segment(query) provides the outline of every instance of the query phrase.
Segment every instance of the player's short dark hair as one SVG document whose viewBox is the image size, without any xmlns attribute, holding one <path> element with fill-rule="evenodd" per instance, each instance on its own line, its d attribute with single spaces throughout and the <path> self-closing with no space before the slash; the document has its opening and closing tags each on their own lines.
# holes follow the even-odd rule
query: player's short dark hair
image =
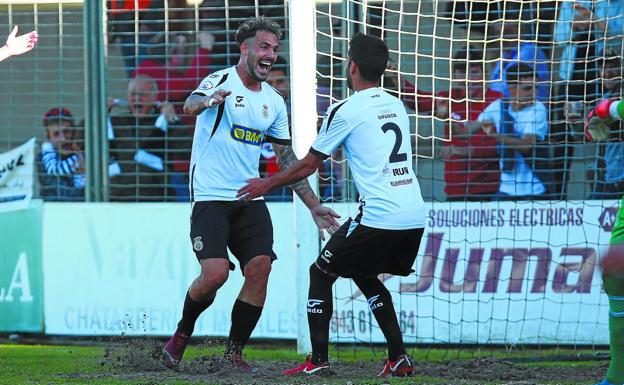
<svg viewBox="0 0 624 385">
<path fill-rule="evenodd" d="M 274 34 L 279 41 L 282 36 L 281 26 L 277 22 L 273 21 L 265 16 L 261 16 L 259 17 L 251 18 L 243 22 L 238 28 L 235 34 L 235 40 L 239 46 L 246 40 L 251 37 L 254 37 L 258 31 L 265 31 Z"/>
<path fill-rule="evenodd" d="M 348 56 L 355 62 L 359 69 L 361 75 L 364 80 L 371 82 L 379 82 L 385 71 L 389 56 L 388 48 L 385 42 L 379 38 L 375 36 L 358 33 L 353 36 L 350 42 Z"/>
<path fill-rule="evenodd" d="M 521 81 L 521 79 L 526 79 L 528 78 L 535 79 L 535 73 L 534 69 L 530 66 L 526 64 L 522 63 L 514 64 L 507 69 L 506 75 L 506 79 L 507 83 L 517 83 Z"/>
<path fill-rule="evenodd" d="M 468 47 L 460 50 L 456 52 L 452 59 L 452 71 L 454 72 L 458 71 L 467 72 L 470 67 L 478 66 L 482 68 L 483 62 L 483 56 L 481 52 L 477 50 L 472 47 Z"/>
</svg>

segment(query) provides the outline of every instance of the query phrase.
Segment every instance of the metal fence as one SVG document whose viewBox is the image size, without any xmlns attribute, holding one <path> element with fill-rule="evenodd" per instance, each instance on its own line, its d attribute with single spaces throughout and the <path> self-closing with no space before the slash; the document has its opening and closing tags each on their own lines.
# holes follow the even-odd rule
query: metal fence
<svg viewBox="0 0 624 385">
<path fill-rule="evenodd" d="M 71 0 L 52 4 L 0 4 L 0 19 L 8 32 L 13 25 L 18 24 L 22 32 L 37 29 L 41 36 L 34 52 L 0 63 L 0 113 L 3 117 L 0 139 L 0 149 L 8 149 L 34 136 L 39 142 L 38 195 L 48 200 L 131 201 L 188 201 L 188 165 L 195 119 L 184 114 L 181 108 L 185 99 L 207 73 L 235 64 L 239 53 L 232 37 L 240 22 L 251 16 L 267 15 L 279 22 L 286 31 L 282 46 L 283 76 L 288 77 L 288 2 L 284 0 L 139 0 L 87 1 Z M 425 198 L 431 200 L 445 200 L 443 169 L 446 161 L 436 152 L 446 140 L 441 120 L 416 108 L 421 91 L 431 92 L 447 89 L 452 77 L 450 59 L 462 44 L 483 43 L 485 69 L 488 74 L 493 66 L 492 47 L 499 43 L 486 30 L 499 21 L 493 9 L 475 9 L 470 20 L 460 6 L 464 2 L 440 0 L 436 2 L 368 1 L 339 2 L 317 1 L 317 57 L 318 109 L 321 116 L 329 103 L 348 95 L 341 68 L 346 46 L 346 37 L 356 31 L 377 33 L 388 41 L 398 68 L 392 70 L 402 82 L 409 81 L 413 88 L 396 90 L 410 110 L 417 131 L 414 141 L 417 157 L 415 163 Z M 575 99 L 572 86 L 581 80 L 567 81 L 558 77 L 562 51 L 553 38 L 563 2 L 542 2 L 541 12 L 534 11 L 524 24 L 536 33 L 531 39 L 548 51 L 553 92 L 549 101 L 551 127 L 560 133 L 550 144 L 551 165 L 559 184 L 554 199 L 586 199 L 604 179 L 606 164 L 599 159 L 606 149 L 604 144 L 586 143 L 579 131 L 579 120 L 563 113 L 572 107 L 587 107 L 594 103 L 584 93 L 582 100 Z M 321 194 L 328 200 L 353 200 L 356 196 L 344 158 L 336 155 L 320 175 Z M 51 145 L 59 161 L 75 158 L 75 166 L 67 173 L 51 173 L 41 161 L 43 150 Z M 277 171 L 274 154 L 268 144 L 263 149 L 260 170 L 263 176 Z M 292 200 L 289 189 L 274 191 L 269 200 Z M 169 123 L 158 122 L 160 114 L 171 109 L 175 117 Z M 620 51 L 608 54 L 621 57 L 622 32 L 609 37 L 611 42 L 619 42 Z M 597 85 L 603 80 L 599 74 L 588 82 Z M 594 53 L 593 59 L 596 63 L 607 53 Z M 288 81 L 282 90 L 288 94 Z"/>
</svg>

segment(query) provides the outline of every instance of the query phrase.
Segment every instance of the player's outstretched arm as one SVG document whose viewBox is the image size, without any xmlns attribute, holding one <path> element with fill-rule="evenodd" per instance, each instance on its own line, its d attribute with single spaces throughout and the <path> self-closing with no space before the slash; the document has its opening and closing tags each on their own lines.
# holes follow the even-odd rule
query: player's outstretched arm
<svg viewBox="0 0 624 385">
<path fill-rule="evenodd" d="M 318 168 L 322 161 L 317 157 L 310 153 L 301 160 L 297 160 L 290 146 L 284 146 L 273 143 L 273 147 L 277 156 L 281 171 L 269 178 L 254 178 L 247 180 L 248 184 L 239 189 L 237 195 L 238 199 L 248 201 L 265 194 L 270 190 L 277 187 L 290 185 L 299 196 L 309 209 L 321 204 L 305 178 L 314 173 Z"/>
<path fill-rule="evenodd" d="M 18 26 L 16 25 L 8 37 L 4 46 L 0 48 L 0 61 L 4 60 L 11 56 L 15 56 L 20 55 L 29 51 L 33 49 L 38 39 L 38 33 L 34 31 L 18 36 L 16 36 L 18 31 Z"/>
<path fill-rule="evenodd" d="M 320 201 L 312 190 L 306 178 L 317 170 L 323 161 L 309 152 L 301 161 L 297 159 L 291 147 L 274 144 L 273 146 L 278 157 L 278 161 L 282 171 L 269 178 L 254 178 L 247 181 L 248 184 L 238 190 L 237 197 L 241 200 L 248 201 L 257 197 L 265 194 L 270 190 L 276 187 L 290 185 L 310 210 L 312 216 L 319 230 L 320 238 L 325 240 L 323 230 L 327 230 L 330 234 L 339 228 L 339 224 L 335 219 L 341 217 L 329 208 L 320 205 Z"/>
<path fill-rule="evenodd" d="M 302 179 L 290 185 L 290 186 L 298 195 L 310 210 L 312 216 L 319 230 L 319 237 L 325 241 L 324 230 L 326 230 L 331 234 L 337 230 L 340 226 L 336 219 L 340 217 L 339 215 L 329 208 L 321 205 L 318 198 L 312 189 L 307 179 L 311 173 Z M 278 162 L 281 170 L 287 170 L 290 165 L 296 162 L 299 162 L 291 146 L 281 146 L 274 144 L 273 146 L 278 157 Z M 309 153 L 305 160 L 308 164 L 308 170 L 313 168 L 312 173 L 316 171 L 322 163 L 321 159 Z"/>
<path fill-rule="evenodd" d="M 316 171 L 322 162 L 317 158 L 311 158 L 312 162 L 308 162 L 306 172 L 309 172 L 313 167 L 313 170 L 302 179 L 294 182 L 290 186 L 305 204 L 308 208 L 312 209 L 320 204 L 318 198 L 312 189 L 307 179 L 307 177 Z M 272 144 L 278 159 L 280 170 L 284 171 L 292 164 L 298 161 L 298 159 L 294 153 L 292 146 L 284 146 L 276 144 Z"/>
<path fill-rule="evenodd" d="M 184 112 L 194 116 L 198 115 L 206 109 L 214 107 L 224 103 L 226 97 L 230 95 L 232 91 L 220 89 L 216 91 L 210 96 L 206 96 L 198 94 L 192 94 L 187 98 L 183 107 Z"/>
</svg>

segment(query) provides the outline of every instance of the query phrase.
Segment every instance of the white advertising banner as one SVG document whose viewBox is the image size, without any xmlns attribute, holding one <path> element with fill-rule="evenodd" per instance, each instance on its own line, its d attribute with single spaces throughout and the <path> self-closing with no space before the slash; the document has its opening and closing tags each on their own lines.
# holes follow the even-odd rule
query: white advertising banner
<svg viewBox="0 0 624 385">
<path fill-rule="evenodd" d="M 531 202 L 444 203 L 430 205 L 425 233 L 414 268 L 416 272 L 408 277 L 389 277 L 384 283 L 393 294 L 394 304 L 407 343 L 475 343 L 608 344 L 608 300 L 602 289 L 602 282 L 597 258 L 601 249 L 608 244 L 618 205 L 618 201 L 596 201 L 562 202 L 535 201 Z M 349 280 L 339 280 L 335 292 L 336 301 L 331 333 L 333 341 L 366 341 L 383 342 L 384 338 L 370 314 L 366 300 Z"/>
<path fill-rule="evenodd" d="M 33 194 L 34 162 L 35 138 L 33 138 L 24 144 L 7 152 L 0 154 L 0 213 L 28 208 Z"/>
<path fill-rule="evenodd" d="M 391 293 L 406 342 L 447 343 L 514 343 L 603 344 L 608 342 L 608 307 L 596 259 L 602 246 L 607 245 L 617 209 L 618 201 L 550 202 L 443 203 L 430 204 L 427 225 L 413 274 L 407 277 L 383 277 Z M 80 335 L 169 335 L 176 329 L 187 287 L 200 271 L 189 240 L 189 206 L 185 204 L 99 204 L 49 203 L 44 205 L 43 259 L 46 333 Z M 292 207 L 291 203 L 270 203 L 278 260 L 273 264 L 266 305 L 253 337 L 294 339 L 297 335 L 296 280 L 309 277 L 297 277 Z M 334 289 L 334 316 L 330 330 L 332 341 L 385 341 L 364 299 L 350 279 L 338 279 Z M 209 309 L 198 321 L 195 335 L 226 336 L 229 332 L 231 308 L 243 281 L 238 265 Z M 354 206 L 334 204 L 333 208 L 346 217 Z"/>
<path fill-rule="evenodd" d="M 190 204 L 114 204 L 46 203 L 44 209 L 43 260 L 46 334 L 92 335 L 169 335 L 173 333 L 179 320 L 188 286 L 201 270 L 192 250 L 189 220 Z M 253 336 L 267 338 L 296 338 L 295 280 L 294 253 L 295 243 L 291 203 L 270 205 L 271 215 L 276 226 L 274 250 L 279 258 L 273 264 L 265 308 Z M 194 335 L 228 336 L 232 307 L 242 284 L 242 276 L 237 262 L 233 260 L 237 266 L 219 292 L 214 304 L 199 318 Z"/>
</svg>

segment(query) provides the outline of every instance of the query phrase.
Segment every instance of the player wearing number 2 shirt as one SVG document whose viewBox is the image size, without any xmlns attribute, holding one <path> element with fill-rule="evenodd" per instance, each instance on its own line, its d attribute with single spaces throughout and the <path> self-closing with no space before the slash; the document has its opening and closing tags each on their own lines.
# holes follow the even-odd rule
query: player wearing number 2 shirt
<svg viewBox="0 0 624 385">
<path fill-rule="evenodd" d="M 306 157 L 292 164 L 285 170 L 267 179 L 253 179 L 237 193 L 242 200 L 250 200 L 277 186 L 288 184 L 311 175 L 335 149 L 342 144 L 361 197 L 359 211 L 356 216 L 345 223 L 332 236 L 310 269 L 310 283 L 307 310 L 313 351 L 302 365 L 285 371 L 285 375 L 306 374 L 319 374 L 330 371 L 328 360 L 329 325 L 333 310 L 332 297 L 332 285 L 339 276 L 351 278 L 367 298 L 371 310 L 388 342 L 388 358 L 379 376 L 411 374 L 413 365 L 405 350 L 400 329 L 389 292 L 377 277 L 380 272 L 406 276 L 410 273 L 419 248 L 425 222 L 424 206 L 418 182 L 412 168 L 412 155 L 408 117 L 402 102 L 378 87 L 388 59 L 388 49 L 385 43 L 377 37 L 359 34 L 350 41 L 347 68 L 348 86 L 356 92 L 350 97 L 330 107 L 317 137 Z"/>
</svg>

